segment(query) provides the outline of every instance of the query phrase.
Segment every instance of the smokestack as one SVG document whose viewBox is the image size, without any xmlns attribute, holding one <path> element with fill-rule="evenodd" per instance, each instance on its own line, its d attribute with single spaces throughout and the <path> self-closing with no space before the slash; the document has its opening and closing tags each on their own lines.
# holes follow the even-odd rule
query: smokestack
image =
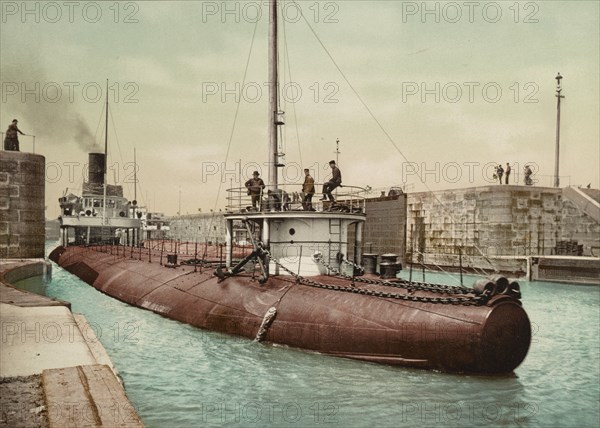
<svg viewBox="0 0 600 428">
<path fill-rule="evenodd" d="M 98 185 L 102 186 L 104 181 L 104 175 L 105 157 L 104 153 L 89 153 L 89 184 L 93 186 Z"/>
</svg>

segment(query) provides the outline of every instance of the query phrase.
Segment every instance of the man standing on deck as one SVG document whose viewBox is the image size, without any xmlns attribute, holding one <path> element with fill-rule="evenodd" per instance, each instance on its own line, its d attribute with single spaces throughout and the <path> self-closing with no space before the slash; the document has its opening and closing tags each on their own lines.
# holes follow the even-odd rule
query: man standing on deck
<svg viewBox="0 0 600 428">
<path fill-rule="evenodd" d="M 265 187 L 264 181 L 260 178 L 258 171 L 253 171 L 253 178 L 249 179 L 245 184 L 245 186 L 248 190 L 248 195 L 251 195 L 252 202 L 252 206 L 254 210 L 258 210 L 260 200 L 262 191 Z"/>
<path fill-rule="evenodd" d="M 314 211 L 312 204 L 312 198 L 315 192 L 314 179 L 310 176 L 309 169 L 304 169 L 305 176 L 305 180 L 303 184 L 302 190 L 303 194 L 302 206 L 305 211 Z"/>
<path fill-rule="evenodd" d="M 509 163 L 507 161 L 506 165 L 505 176 L 506 176 L 505 180 L 505 184 L 508 185 L 509 183 L 509 178 L 511 171 L 511 167 Z"/>
<path fill-rule="evenodd" d="M 19 146 L 18 133 L 25 135 L 17 126 L 18 120 L 14 119 L 7 129 L 4 144 L 4 150 L 9 151 L 20 151 Z"/>
<path fill-rule="evenodd" d="M 336 161 L 332 160 L 328 163 L 332 170 L 332 178 L 323 185 L 323 197 L 320 199 L 323 201 L 327 200 L 329 197 L 329 201 L 335 202 L 333 195 L 331 193 L 334 189 L 341 185 L 342 180 L 341 176 L 341 172 L 336 165 Z"/>
</svg>

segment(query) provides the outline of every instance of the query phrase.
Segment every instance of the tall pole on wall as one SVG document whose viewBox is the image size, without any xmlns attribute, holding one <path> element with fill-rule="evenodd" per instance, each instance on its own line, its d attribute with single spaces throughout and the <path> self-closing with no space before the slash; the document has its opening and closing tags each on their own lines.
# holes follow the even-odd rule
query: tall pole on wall
<svg viewBox="0 0 600 428">
<path fill-rule="evenodd" d="M 560 111 L 561 99 L 565 97 L 561 94 L 562 88 L 561 81 L 563 77 L 559 73 L 556 77 L 557 85 L 556 91 L 557 103 L 557 110 L 556 133 L 555 160 L 554 185 L 556 188 L 560 187 L 559 167 L 560 129 Z"/>
</svg>

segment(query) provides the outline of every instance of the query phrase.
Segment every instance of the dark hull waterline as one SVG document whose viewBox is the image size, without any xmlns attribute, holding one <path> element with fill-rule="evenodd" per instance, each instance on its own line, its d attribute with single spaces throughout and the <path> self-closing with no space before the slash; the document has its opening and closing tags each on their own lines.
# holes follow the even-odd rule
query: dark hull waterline
<svg viewBox="0 0 600 428">
<path fill-rule="evenodd" d="M 231 277 L 220 282 L 210 267 L 195 271 L 193 266 L 164 267 L 157 256 L 150 262 L 132 257 L 127 253 L 116 255 L 84 247 L 57 247 L 49 256 L 52 260 L 100 291 L 121 301 L 206 330 L 241 336 L 327 354 L 373 362 L 451 372 L 492 374 L 512 372 L 525 358 L 531 342 L 531 327 L 526 313 L 518 300 L 507 295 L 495 295 L 484 305 L 446 304 L 412 301 L 314 287 L 298 283 L 293 277 L 283 276 L 272 277 L 262 285 L 248 273 Z M 407 292 L 382 285 L 356 283 L 356 288 L 385 293 Z M 312 277 L 317 282 L 348 287 L 349 281 L 331 276 Z M 440 294 L 429 291 L 414 291 L 413 296 L 439 298 Z"/>
</svg>

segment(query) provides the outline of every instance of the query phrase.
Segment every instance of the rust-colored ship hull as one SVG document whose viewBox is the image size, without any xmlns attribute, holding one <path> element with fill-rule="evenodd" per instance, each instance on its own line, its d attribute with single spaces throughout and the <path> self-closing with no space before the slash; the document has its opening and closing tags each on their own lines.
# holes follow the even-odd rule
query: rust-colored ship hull
<svg viewBox="0 0 600 428">
<path fill-rule="evenodd" d="M 531 337 L 530 322 L 518 299 L 505 295 L 493 296 L 485 305 L 445 304 L 400 299 L 396 296 L 407 291 L 380 284 L 351 283 L 343 278 L 324 276 L 310 278 L 317 283 L 326 283 L 331 289 L 317 287 L 299 283 L 291 276 L 274 276 L 262 285 L 249 274 L 242 274 L 219 281 L 212 268 L 196 268 L 192 266 L 164 267 L 165 258 L 158 253 L 137 257 L 137 249 L 123 248 L 102 251 L 101 247 L 70 246 L 57 248 L 49 255 L 53 261 L 104 293 L 124 302 L 203 329 L 246 337 L 332 355 L 374 362 L 452 372 L 477 373 L 510 373 L 523 361 L 529 348 Z M 440 293 L 413 290 L 410 295 L 416 299 L 422 297 L 440 298 Z"/>
</svg>

